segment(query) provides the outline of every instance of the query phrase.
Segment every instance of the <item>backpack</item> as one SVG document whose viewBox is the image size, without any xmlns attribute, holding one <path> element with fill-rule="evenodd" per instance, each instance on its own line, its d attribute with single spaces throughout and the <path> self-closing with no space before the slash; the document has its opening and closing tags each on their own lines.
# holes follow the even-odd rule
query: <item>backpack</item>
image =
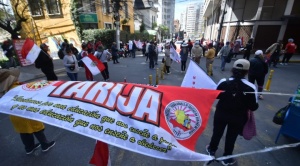
<svg viewBox="0 0 300 166">
<path fill-rule="evenodd" d="M 230 49 L 230 50 L 227 56 L 225 61 L 227 62 L 225 63 L 230 63 L 233 56 L 233 49 Z"/>
<path fill-rule="evenodd" d="M 63 59 L 64 57 L 63 49 L 61 49 L 58 51 L 58 55 L 60 59 Z"/>
</svg>

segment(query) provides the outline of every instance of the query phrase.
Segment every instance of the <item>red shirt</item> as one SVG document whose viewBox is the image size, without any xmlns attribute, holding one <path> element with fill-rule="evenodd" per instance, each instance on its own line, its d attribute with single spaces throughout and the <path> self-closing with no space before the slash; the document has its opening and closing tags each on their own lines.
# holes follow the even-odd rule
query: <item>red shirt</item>
<svg viewBox="0 0 300 166">
<path fill-rule="evenodd" d="M 296 45 L 294 43 L 290 42 L 286 45 L 285 49 L 286 51 L 286 53 L 290 53 L 291 54 L 295 53 L 296 47 Z"/>
</svg>

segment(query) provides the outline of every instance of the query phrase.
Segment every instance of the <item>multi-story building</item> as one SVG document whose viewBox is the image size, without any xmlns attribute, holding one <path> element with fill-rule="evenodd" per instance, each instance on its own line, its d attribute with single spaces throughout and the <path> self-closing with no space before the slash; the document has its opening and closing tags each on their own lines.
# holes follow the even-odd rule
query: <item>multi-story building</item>
<svg viewBox="0 0 300 166">
<path fill-rule="evenodd" d="M 249 0 L 245 1 L 235 0 L 206 0 L 203 10 L 204 10 L 204 17 L 206 17 L 205 38 L 208 39 L 217 39 L 219 32 L 222 40 L 229 41 L 234 41 L 238 35 L 243 39 L 243 45 L 245 45 L 249 38 L 254 38 L 254 47 L 257 49 L 265 49 L 278 40 L 283 40 L 284 44 L 287 43 L 287 38 L 293 38 L 296 44 L 300 45 L 300 12 L 299 8 L 300 4 L 300 0 Z M 221 22 L 224 9 L 226 11 L 224 17 L 224 23 Z"/>
<path fill-rule="evenodd" d="M 157 21 L 158 25 L 164 25 L 168 27 L 170 31 L 170 33 L 175 33 L 174 24 L 173 26 L 175 7 L 175 0 L 158 0 L 158 3 L 157 8 L 158 6 Z"/>
<path fill-rule="evenodd" d="M 16 11 L 24 11 L 24 15 L 27 19 L 26 23 L 22 23 L 22 29 L 20 33 L 22 38 L 31 38 L 35 40 L 37 44 L 46 43 L 50 46 L 50 51 L 53 56 L 57 56 L 57 52 L 64 39 L 66 39 L 76 47 L 80 49 L 81 47 L 81 42 L 78 37 L 72 17 L 71 8 L 76 2 L 75 8 L 80 13 L 79 20 L 83 29 L 112 29 L 114 28 L 113 24 L 114 22 L 109 0 L 103 0 L 99 1 L 95 0 L 29 0 L 25 1 L 11 0 L 12 7 L 17 3 L 20 3 L 17 9 L 13 9 L 16 15 Z M 121 19 L 121 29 L 132 33 L 134 32 L 133 15 L 133 1 L 129 1 L 123 5 L 122 11 L 120 11 Z"/>
<path fill-rule="evenodd" d="M 146 30 L 151 30 L 154 24 L 157 25 L 157 15 L 158 9 L 153 5 L 158 2 L 156 1 L 158 0 L 135 0 L 134 3 L 134 9 L 135 13 L 141 16 Z"/>
</svg>

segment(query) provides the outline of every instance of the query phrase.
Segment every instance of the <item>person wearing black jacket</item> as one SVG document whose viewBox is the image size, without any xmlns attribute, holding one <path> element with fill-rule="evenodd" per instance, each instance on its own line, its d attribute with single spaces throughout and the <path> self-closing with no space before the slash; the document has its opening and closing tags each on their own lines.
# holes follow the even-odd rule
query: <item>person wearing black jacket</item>
<svg viewBox="0 0 300 166">
<path fill-rule="evenodd" d="M 13 45 L 9 42 L 11 41 L 4 41 L 2 47 L 4 53 L 7 58 L 9 59 L 7 68 L 13 67 L 16 68 L 16 62 L 14 58 L 14 56 L 13 49 L 14 51 Z"/>
<path fill-rule="evenodd" d="M 247 75 L 250 65 L 249 61 L 244 59 L 240 59 L 235 61 L 232 69 L 232 75 L 229 79 L 224 78 L 220 80 L 218 84 L 217 89 L 222 91 L 218 97 L 219 101 L 217 104 L 215 113 L 214 117 L 213 130 L 213 134 L 211 138 L 210 144 L 205 147 L 209 155 L 214 156 L 224 132 L 227 126 L 227 129 L 225 141 L 224 156 L 232 155 L 234 149 L 234 145 L 237 138 L 239 134 L 242 134 L 243 128 L 247 120 L 247 114 L 248 110 L 253 111 L 257 110 L 258 106 L 256 93 L 256 89 L 255 85 L 246 80 L 245 77 Z M 233 158 L 229 158 L 221 161 L 223 165 L 232 165 L 236 162 Z"/>
<path fill-rule="evenodd" d="M 52 80 L 56 80 L 58 79 L 54 71 L 53 59 L 52 58 L 48 53 L 49 49 L 48 45 L 47 45 L 44 43 L 40 45 L 41 50 L 42 49 L 37 58 L 35 61 L 35 67 L 39 69 L 44 73 L 47 78 L 48 81 Z"/>
<path fill-rule="evenodd" d="M 265 78 L 265 76 L 268 72 L 268 65 L 265 61 L 262 50 L 257 50 L 255 53 L 255 57 L 250 60 L 250 67 L 248 77 L 249 82 L 255 84 L 255 80 L 256 81 L 258 88 L 258 93 L 262 92 Z M 259 99 L 263 99 L 263 98 L 262 94 L 259 94 Z"/>
</svg>

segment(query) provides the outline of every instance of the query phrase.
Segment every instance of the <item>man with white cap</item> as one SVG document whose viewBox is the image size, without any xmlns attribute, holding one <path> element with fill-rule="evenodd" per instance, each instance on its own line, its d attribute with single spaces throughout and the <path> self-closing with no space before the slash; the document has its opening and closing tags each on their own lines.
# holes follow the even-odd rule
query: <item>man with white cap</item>
<svg viewBox="0 0 300 166">
<path fill-rule="evenodd" d="M 249 61 L 245 59 L 239 59 L 234 62 L 232 70 L 232 75 L 229 79 L 224 78 L 220 80 L 218 84 L 217 89 L 223 91 L 218 97 L 219 100 L 217 104 L 215 113 L 214 117 L 213 130 L 213 134 L 211 138 L 210 144 L 206 146 L 206 150 L 210 156 L 214 156 L 218 148 L 219 144 L 224 132 L 227 126 L 225 141 L 225 146 L 223 156 L 233 155 L 233 153 L 235 142 L 239 134 L 242 134 L 243 128 L 247 120 L 248 110 L 253 111 L 257 110 L 258 106 L 256 95 L 256 87 L 251 83 L 245 79 L 246 74 L 247 75 L 250 65 Z M 220 161 L 224 165 L 233 165 L 237 160 L 231 158 Z"/>
<path fill-rule="evenodd" d="M 255 57 L 250 60 L 250 67 L 248 76 L 248 80 L 252 83 L 255 84 L 255 80 L 256 81 L 258 88 L 258 93 L 262 92 L 265 78 L 265 76 L 268 72 L 268 65 L 265 61 L 265 59 L 263 55 L 263 51 L 261 50 L 257 50 L 255 53 Z M 262 94 L 259 94 L 259 99 L 263 99 L 263 98 Z"/>
</svg>

